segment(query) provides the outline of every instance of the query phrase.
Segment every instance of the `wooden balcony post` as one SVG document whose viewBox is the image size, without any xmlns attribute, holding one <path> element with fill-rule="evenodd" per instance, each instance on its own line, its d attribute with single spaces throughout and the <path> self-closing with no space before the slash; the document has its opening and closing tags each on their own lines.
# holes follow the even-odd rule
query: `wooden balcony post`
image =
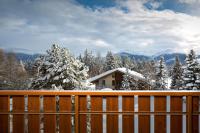
<svg viewBox="0 0 200 133">
<path fill-rule="evenodd" d="M 187 113 L 188 117 L 187 122 L 187 133 L 192 133 L 192 96 L 190 95 L 188 96 L 187 105 Z"/>
<path fill-rule="evenodd" d="M 75 95 L 75 133 L 79 133 L 79 95 Z"/>
</svg>

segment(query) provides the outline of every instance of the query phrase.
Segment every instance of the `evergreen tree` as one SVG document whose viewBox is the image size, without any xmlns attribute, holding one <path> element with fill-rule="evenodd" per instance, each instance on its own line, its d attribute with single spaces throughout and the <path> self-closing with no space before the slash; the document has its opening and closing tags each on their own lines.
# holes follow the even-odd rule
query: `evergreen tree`
<svg viewBox="0 0 200 133">
<path fill-rule="evenodd" d="M 119 55 L 115 55 L 114 58 L 114 59 L 116 63 L 116 68 L 119 68 L 123 66 L 122 60 L 120 56 Z"/>
<path fill-rule="evenodd" d="M 95 76 L 101 74 L 103 71 L 104 66 L 104 62 L 103 58 L 102 58 L 100 53 L 97 53 L 97 55 L 94 60 L 94 66 L 92 71 L 92 75 L 90 76 Z"/>
<path fill-rule="evenodd" d="M 92 53 L 92 51 L 88 51 L 87 48 L 84 52 L 84 54 L 82 58 L 80 57 L 78 57 L 82 59 L 80 61 L 84 63 L 89 69 L 88 73 L 89 75 L 89 77 L 93 77 L 95 75 L 94 71 L 95 67 L 94 69 L 95 65 L 94 67 L 95 63 L 95 58 Z"/>
<path fill-rule="evenodd" d="M 178 89 L 178 90 L 182 88 L 183 81 L 182 76 L 183 72 L 181 64 L 179 60 L 178 56 L 176 56 L 175 63 L 173 67 L 172 74 L 172 75 L 171 89 Z"/>
<path fill-rule="evenodd" d="M 126 74 L 123 75 L 122 88 L 122 89 L 127 90 L 131 90 L 130 85 L 130 79 L 131 79 L 130 75 L 128 71 L 128 68 L 126 68 Z"/>
<path fill-rule="evenodd" d="M 146 61 L 142 60 L 138 60 L 140 61 L 137 61 L 137 64 L 135 70 L 140 73 L 143 74 L 144 66 L 144 62 Z"/>
<path fill-rule="evenodd" d="M 132 75 L 131 76 L 129 71 L 131 70 L 126 67 L 126 72 L 123 76 L 122 87 L 122 89 L 127 90 L 134 90 L 138 89 L 138 83 L 139 81 L 134 79 L 134 78 Z"/>
<path fill-rule="evenodd" d="M 145 81 L 142 82 L 146 82 L 147 85 L 148 83 L 148 88 L 145 89 L 151 89 L 149 90 L 154 89 L 154 87 L 152 81 L 155 81 L 156 79 L 156 67 L 155 62 L 153 59 L 152 61 L 148 61 L 144 62 L 144 65 L 142 70 L 141 71 L 141 72 L 144 76 L 145 77 Z"/>
<path fill-rule="evenodd" d="M 81 61 L 87 66 L 89 67 L 89 70 L 91 68 L 93 64 L 94 56 L 92 55 L 92 51 L 88 51 L 87 48 L 84 52 L 84 54 Z"/>
<path fill-rule="evenodd" d="M 104 70 L 105 71 L 111 70 L 117 68 L 116 60 L 115 59 L 111 51 L 108 51 L 107 56 L 106 54 L 106 59 L 105 63 Z"/>
<path fill-rule="evenodd" d="M 197 89 L 200 90 L 200 65 L 199 63 L 197 70 L 196 77 L 196 81 L 195 82 L 197 85 Z"/>
<path fill-rule="evenodd" d="M 156 74 L 156 88 L 159 89 L 167 89 L 167 76 L 168 78 L 167 73 L 165 62 L 163 57 L 160 58 L 162 59 L 160 59 Z"/>
<path fill-rule="evenodd" d="M 132 60 L 130 59 L 132 58 L 130 58 L 126 56 L 125 58 L 124 56 L 123 62 L 123 66 L 126 67 L 131 70 L 134 70 L 135 66 Z"/>
<path fill-rule="evenodd" d="M 183 77 L 184 83 L 184 88 L 188 90 L 197 89 L 199 88 L 198 81 L 199 83 L 199 65 L 197 61 L 197 58 L 194 51 L 192 49 L 189 54 L 186 57 L 186 65 L 184 69 Z"/>
<path fill-rule="evenodd" d="M 86 66 L 70 54 L 70 53 L 66 48 L 62 48 L 57 45 L 53 44 L 55 45 L 52 45 L 51 49 L 47 50 L 47 54 L 37 59 L 36 61 L 38 68 L 38 74 L 33 80 L 30 87 L 34 89 L 82 89 L 83 85 L 84 85 L 83 81 L 86 80 L 87 76 L 87 72 L 88 70 Z"/>
</svg>

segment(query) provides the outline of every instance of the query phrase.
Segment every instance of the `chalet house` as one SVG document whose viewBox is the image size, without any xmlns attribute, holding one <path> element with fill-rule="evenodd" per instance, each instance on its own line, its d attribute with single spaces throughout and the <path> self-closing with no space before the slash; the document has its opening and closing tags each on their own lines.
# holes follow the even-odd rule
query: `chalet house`
<svg viewBox="0 0 200 133">
<path fill-rule="evenodd" d="M 117 69 L 110 70 L 105 72 L 101 74 L 96 76 L 89 79 L 87 80 L 91 83 L 95 84 L 95 88 L 98 90 L 99 89 L 110 88 L 114 90 L 119 90 L 121 88 L 123 79 L 123 75 L 127 73 L 127 72 L 126 68 L 115 68 Z M 144 81 L 145 79 L 143 75 L 137 72 L 130 70 L 128 70 L 128 73 L 133 77 L 135 82 Z"/>
</svg>

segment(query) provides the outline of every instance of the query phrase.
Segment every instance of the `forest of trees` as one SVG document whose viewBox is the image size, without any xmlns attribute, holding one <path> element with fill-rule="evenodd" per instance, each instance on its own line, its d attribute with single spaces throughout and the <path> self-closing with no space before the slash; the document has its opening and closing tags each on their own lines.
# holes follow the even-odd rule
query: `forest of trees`
<svg viewBox="0 0 200 133">
<path fill-rule="evenodd" d="M 169 88 L 169 79 L 171 79 L 170 89 L 175 89 L 180 90 L 184 89 L 189 90 L 193 90 L 200 89 L 200 65 L 198 61 L 194 51 L 192 49 L 186 57 L 185 64 L 181 64 L 177 55 L 173 66 L 166 66 L 165 61 L 162 56 L 159 61 L 151 60 L 143 60 L 137 61 L 133 58 L 125 56 L 120 56 L 111 52 L 113 51 L 108 51 L 104 58 L 99 52 L 94 54 L 90 51 L 86 49 L 83 54 L 76 57 L 67 49 L 54 44 L 45 54 L 40 56 L 33 62 L 25 63 L 16 59 L 15 53 L 7 53 L 0 49 L 0 88 L 3 89 L 74 89 L 86 89 L 86 84 L 84 81 L 89 78 L 100 74 L 106 71 L 121 67 L 125 67 L 127 69 L 127 73 L 124 76 L 124 80 L 121 88 L 128 90 L 132 90 L 131 86 L 137 87 L 137 85 L 131 81 L 132 77 L 129 75 L 128 70 L 132 70 L 140 73 L 144 75 L 146 82 L 151 86 L 150 89 L 164 90 Z"/>
<path fill-rule="evenodd" d="M 2 49 L 0 49 L 0 87 L 3 88 L 25 88 L 28 83 L 28 81 L 29 77 L 24 65 L 23 62 L 17 60 L 15 54 L 13 53 L 7 53 L 6 55 Z"/>
</svg>

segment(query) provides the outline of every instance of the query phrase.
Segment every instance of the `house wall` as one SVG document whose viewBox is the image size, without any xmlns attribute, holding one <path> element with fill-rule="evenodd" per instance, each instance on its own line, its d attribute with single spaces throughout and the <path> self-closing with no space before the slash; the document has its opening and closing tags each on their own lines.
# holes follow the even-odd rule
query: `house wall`
<svg viewBox="0 0 200 133">
<path fill-rule="evenodd" d="M 115 89 L 120 89 L 122 80 L 123 80 L 123 74 L 119 72 L 114 72 L 116 73 L 113 73 L 101 78 L 102 79 L 97 80 L 93 82 L 96 86 L 96 89 L 110 88 Z M 115 85 L 112 85 L 112 81 L 114 80 L 115 81 Z M 105 87 L 103 84 L 103 80 L 105 80 Z"/>
<path fill-rule="evenodd" d="M 96 89 L 111 88 L 117 90 L 121 89 L 122 82 L 123 80 L 123 73 L 119 72 L 115 72 L 113 73 L 101 78 L 102 79 L 97 80 L 93 82 L 96 86 Z M 132 86 L 132 89 L 144 90 L 149 89 L 150 86 L 145 82 L 141 80 L 135 80 L 133 81 L 137 82 L 137 88 L 134 88 L 134 86 Z M 112 81 L 114 80 L 115 81 L 115 85 L 112 85 Z M 103 80 L 105 80 L 105 85 L 103 85 Z M 111 75 L 115 74 L 114 75 L 114 76 Z"/>
<path fill-rule="evenodd" d="M 115 72 L 115 89 L 117 89 L 117 90 L 121 88 L 123 79 L 123 73 L 117 72 Z"/>
<path fill-rule="evenodd" d="M 115 78 L 114 76 L 113 78 L 111 73 L 110 75 L 108 75 L 102 78 L 95 82 L 94 82 L 96 86 L 96 89 L 109 88 L 115 89 L 115 86 L 112 85 L 112 81 L 116 79 Z M 105 80 L 105 87 L 103 84 L 103 80 Z"/>
</svg>

